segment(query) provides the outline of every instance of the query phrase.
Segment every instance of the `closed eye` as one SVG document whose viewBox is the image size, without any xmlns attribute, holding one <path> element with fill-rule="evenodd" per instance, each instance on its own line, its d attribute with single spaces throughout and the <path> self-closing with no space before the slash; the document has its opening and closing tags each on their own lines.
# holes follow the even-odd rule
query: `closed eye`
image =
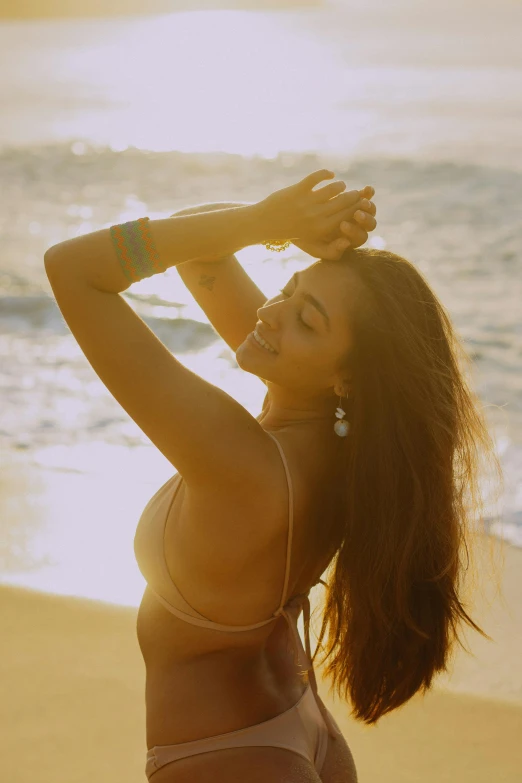
<svg viewBox="0 0 522 783">
<path fill-rule="evenodd" d="M 313 328 L 306 324 L 302 318 L 301 313 L 298 313 L 298 318 L 297 320 L 307 329 L 313 331 Z M 284 290 L 286 289 L 280 289 L 280 292 L 284 297 L 289 298 L 291 295 Z"/>
</svg>

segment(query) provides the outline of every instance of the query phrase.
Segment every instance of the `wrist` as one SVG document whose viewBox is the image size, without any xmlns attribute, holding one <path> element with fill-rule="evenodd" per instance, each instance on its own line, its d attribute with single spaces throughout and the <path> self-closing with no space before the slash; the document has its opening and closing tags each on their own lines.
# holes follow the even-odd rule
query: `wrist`
<svg viewBox="0 0 522 783">
<path fill-rule="evenodd" d="M 276 243 L 286 241 L 288 238 L 286 234 L 282 233 L 279 223 L 274 217 L 273 211 L 267 203 L 265 199 L 261 201 L 251 205 L 252 209 L 253 218 L 256 222 L 256 227 L 259 238 L 256 243 L 263 244 L 267 242 L 272 242 Z"/>
<path fill-rule="evenodd" d="M 241 207 L 241 211 L 247 236 L 249 245 L 257 245 L 262 243 L 267 237 L 267 230 L 270 234 L 269 227 L 270 221 L 262 202 L 245 204 Z"/>
</svg>

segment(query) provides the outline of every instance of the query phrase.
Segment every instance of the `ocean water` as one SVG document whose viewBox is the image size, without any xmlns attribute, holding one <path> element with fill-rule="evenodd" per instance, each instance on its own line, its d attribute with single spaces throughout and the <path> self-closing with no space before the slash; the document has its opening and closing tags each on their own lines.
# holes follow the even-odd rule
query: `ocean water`
<svg viewBox="0 0 522 783">
<path fill-rule="evenodd" d="M 4 509 L 3 581 L 136 604 L 141 586 L 131 553 L 133 530 L 146 500 L 174 471 L 102 385 L 71 336 L 54 302 L 42 263 L 45 250 L 56 242 L 144 215 L 163 217 L 188 204 L 219 200 L 255 201 L 325 165 L 351 186 L 375 185 L 379 224 L 370 244 L 398 252 L 417 264 L 449 311 L 473 361 L 473 382 L 484 404 L 506 477 L 502 503 L 487 521 L 492 532 L 522 547 L 522 234 L 520 228 L 522 174 L 522 58 L 516 32 L 522 19 L 519 4 L 482 2 L 454 8 L 444 2 L 415 15 L 405 0 L 394 7 L 372 0 L 356 12 L 347 3 L 325 3 L 322 8 L 288 12 L 186 12 L 138 18 L 0 22 L 0 435 L 0 450 L 12 464 L 41 467 L 48 477 L 38 496 L 40 512 L 21 531 L 13 532 L 14 506 Z M 238 399 L 252 414 L 258 414 L 265 389 L 259 380 L 239 370 L 233 357 L 173 270 L 134 285 L 124 296 L 170 349 L 185 364 Z M 242 250 L 237 257 L 268 297 L 311 260 L 295 248 L 275 256 L 258 247 Z M 112 554 L 100 554 L 98 534 L 106 536 L 110 506 Z M 87 550 L 100 563 L 95 586 L 85 560 Z M 70 533 L 71 513 L 81 513 L 85 522 Z M 125 579 L 116 586 L 113 576 L 115 555 Z M 93 507 L 86 500 L 103 493 L 104 504 Z M 117 485 L 125 500 L 115 502 Z"/>
</svg>

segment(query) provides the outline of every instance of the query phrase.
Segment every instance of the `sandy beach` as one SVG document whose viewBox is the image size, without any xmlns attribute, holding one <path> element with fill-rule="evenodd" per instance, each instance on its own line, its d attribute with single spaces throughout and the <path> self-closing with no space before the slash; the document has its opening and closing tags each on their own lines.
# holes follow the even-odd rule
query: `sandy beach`
<svg viewBox="0 0 522 783">
<path fill-rule="evenodd" d="M 2 779 L 11 783 L 105 783 L 145 781 L 144 766 L 145 751 L 144 670 L 135 633 L 135 609 L 91 600 L 45 594 L 4 584 L 0 589 L 0 606 L 4 640 L 1 662 L 1 739 Z M 502 588 L 505 606 L 496 603 L 472 616 L 496 639 L 493 644 L 476 635 L 467 637 L 474 657 L 458 651 L 451 677 L 423 698 L 418 696 L 398 712 L 383 718 L 377 727 L 369 728 L 351 720 L 347 706 L 328 696 L 328 683 L 320 682 L 320 690 L 350 744 L 356 761 L 360 783 L 420 783 L 468 783 L 516 783 L 522 774 L 522 673 L 520 665 L 522 618 L 520 603 L 522 571 L 522 550 L 506 546 Z"/>
</svg>

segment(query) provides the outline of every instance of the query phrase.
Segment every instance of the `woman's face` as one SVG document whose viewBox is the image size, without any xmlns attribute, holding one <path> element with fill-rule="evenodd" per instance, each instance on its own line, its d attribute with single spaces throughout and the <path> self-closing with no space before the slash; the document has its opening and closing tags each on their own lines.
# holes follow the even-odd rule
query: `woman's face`
<svg viewBox="0 0 522 783">
<path fill-rule="evenodd" d="M 308 396 L 321 396 L 329 392 L 341 379 L 340 371 L 343 359 L 351 347 L 350 315 L 354 298 L 359 289 L 355 275 L 348 267 L 337 262 L 320 260 L 293 276 L 277 296 L 269 300 L 257 311 L 258 319 L 255 331 L 275 350 L 271 351 L 259 344 L 251 333 L 236 351 L 236 359 L 241 368 L 265 380 Z"/>
</svg>

